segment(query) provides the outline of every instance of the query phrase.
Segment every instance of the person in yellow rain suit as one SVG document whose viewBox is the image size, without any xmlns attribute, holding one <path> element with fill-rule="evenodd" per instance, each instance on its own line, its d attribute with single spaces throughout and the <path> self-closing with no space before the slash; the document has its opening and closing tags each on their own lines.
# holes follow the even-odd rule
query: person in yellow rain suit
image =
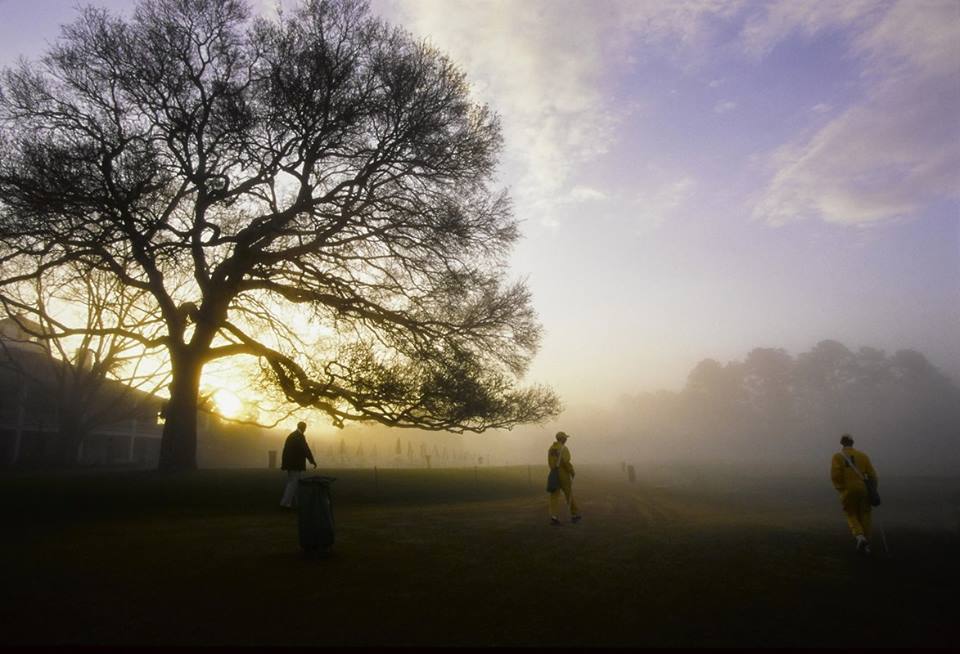
<svg viewBox="0 0 960 654">
<path fill-rule="evenodd" d="M 577 523 L 582 519 L 572 492 L 572 485 L 575 474 L 574 466 L 572 465 L 570 452 L 565 444 L 569 436 L 561 431 L 556 434 L 556 441 L 550 447 L 548 451 L 548 465 L 552 471 L 556 469 L 559 477 L 559 488 L 550 492 L 549 505 L 552 525 L 559 525 L 560 497 L 562 493 L 565 497 L 571 516 L 571 522 Z"/>
<path fill-rule="evenodd" d="M 841 502 L 850 530 L 855 538 L 857 551 L 864 554 L 870 554 L 871 508 L 865 484 L 861 475 L 877 480 L 877 474 L 869 458 L 865 453 L 853 448 L 853 438 L 847 433 L 841 437 L 841 451 L 833 455 L 831 466 L 831 481 L 840 495 Z"/>
</svg>

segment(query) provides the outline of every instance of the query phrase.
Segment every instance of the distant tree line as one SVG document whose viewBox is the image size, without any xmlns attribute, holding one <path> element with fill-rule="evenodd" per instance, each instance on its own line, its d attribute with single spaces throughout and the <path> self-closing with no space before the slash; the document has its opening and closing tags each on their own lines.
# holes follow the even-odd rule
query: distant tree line
<svg viewBox="0 0 960 654">
<path fill-rule="evenodd" d="M 722 362 L 705 358 L 692 369 L 682 391 L 647 393 L 622 400 L 620 433 L 662 449 L 668 443 L 681 456 L 701 455 L 723 460 L 820 460 L 824 452 L 835 448 L 840 434 L 848 431 L 880 460 L 911 468 L 935 468 L 960 458 L 960 388 L 919 352 L 905 348 L 891 355 L 870 346 L 853 351 L 838 341 L 824 340 L 808 351 L 794 357 L 780 348 L 755 348 L 741 361 Z"/>
</svg>

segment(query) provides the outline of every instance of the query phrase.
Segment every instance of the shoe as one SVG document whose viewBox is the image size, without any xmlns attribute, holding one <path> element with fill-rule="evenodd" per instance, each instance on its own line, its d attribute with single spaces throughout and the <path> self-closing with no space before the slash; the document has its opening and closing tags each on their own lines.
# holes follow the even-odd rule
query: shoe
<svg viewBox="0 0 960 654">
<path fill-rule="evenodd" d="M 573 523 L 577 523 L 581 521 L 582 517 L 581 515 L 575 515 L 571 517 L 571 522 Z"/>
<path fill-rule="evenodd" d="M 858 553 L 863 553 L 869 546 L 867 541 L 865 537 L 859 534 L 856 538 L 856 549 Z"/>
<path fill-rule="evenodd" d="M 559 526 L 560 522 L 558 518 L 556 517 L 551 517 L 550 522 L 551 526 Z"/>
</svg>

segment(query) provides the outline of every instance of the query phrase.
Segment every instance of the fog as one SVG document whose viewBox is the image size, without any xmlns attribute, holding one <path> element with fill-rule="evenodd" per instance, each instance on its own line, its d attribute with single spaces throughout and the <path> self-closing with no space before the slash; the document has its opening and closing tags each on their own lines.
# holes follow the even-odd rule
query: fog
<svg viewBox="0 0 960 654">
<path fill-rule="evenodd" d="M 960 459 L 960 385 L 919 351 L 908 349 L 887 352 L 867 346 L 852 346 L 826 339 L 795 355 L 780 348 L 754 348 L 738 359 L 723 361 L 707 358 L 695 365 L 681 388 L 622 395 L 606 403 L 585 403 L 566 397 L 564 413 L 548 424 L 523 426 L 513 430 L 462 434 L 393 429 L 380 425 L 349 425 L 340 431 L 316 421 L 308 428 L 308 438 L 320 467 L 459 467 L 515 465 L 546 466 L 546 451 L 558 430 L 567 431 L 574 463 L 618 466 L 626 462 L 640 469 L 680 466 L 721 466 L 760 476 L 805 474 L 824 475 L 842 434 L 852 433 L 857 447 L 869 453 L 881 476 L 954 474 Z M 278 448 L 285 433 L 277 433 L 274 446 Z"/>
<path fill-rule="evenodd" d="M 548 428 L 519 430 L 512 439 L 517 451 L 530 460 L 543 459 L 532 452 L 535 443 L 543 449 L 549 445 L 554 427 L 571 433 L 569 445 L 576 460 L 584 462 L 655 464 L 681 463 L 734 465 L 764 473 L 787 472 L 824 472 L 843 432 L 852 434 L 858 447 L 869 453 L 883 474 L 940 474 L 955 471 L 960 459 L 960 393 L 956 380 L 948 376 L 920 352 L 906 349 L 891 353 L 865 346 L 855 348 L 827 339 L 796 355 L 774 348 L 755 348 L 736 361 L 702 360 L 691 370 L 682 389 L 626 395 L 606 405 L 587 406 L 570 401 L 568 410 Z"/>
</svg>

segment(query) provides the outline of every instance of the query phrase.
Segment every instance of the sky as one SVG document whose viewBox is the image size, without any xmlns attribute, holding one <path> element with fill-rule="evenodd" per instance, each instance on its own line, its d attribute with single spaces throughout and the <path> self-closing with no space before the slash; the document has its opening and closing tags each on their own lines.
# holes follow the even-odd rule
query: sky
<svg viewBox="0 0 960 654">
<path fill-rule="evenodd" d="M 474 97 L 500 113 L 506 139 L 497 181 L 510 189 L 523 235 L 511 258 L 512 276 L 527 280 L 546 333 L 526 381 L 552 386 L 569 406 L 604 402 L 654 389 L 680 390 L 690 369 L 703 358 L 742 359 L 753 347 L 782 347 L 795 355 L 828 338 L 856 347 L 917 348 L 955 378 L 960 378 L 960 1 L 636 0 L 372 0 L 372 10 L 446 52 L 466 72 Z M 75 13 L 74 0 L 0 0 L 0 65 L 9 65 L 21 54 L 35 59 Z M 124 11 L 131 6 L 125 0 L 98 0 L 91 3 Z"/>
</svg>

